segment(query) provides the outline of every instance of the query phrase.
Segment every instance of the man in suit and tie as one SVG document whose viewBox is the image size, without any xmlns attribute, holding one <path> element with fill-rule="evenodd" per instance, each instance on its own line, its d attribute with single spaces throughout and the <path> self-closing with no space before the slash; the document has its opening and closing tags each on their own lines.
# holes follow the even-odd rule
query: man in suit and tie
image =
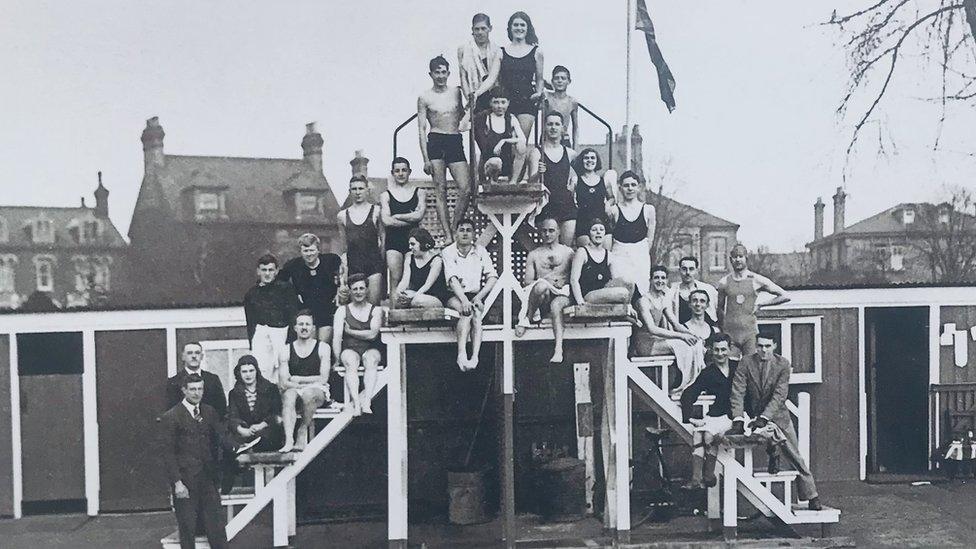
<svg viewBox="0 0 976 549">
<path fill-rule="evenodd" d="M 761 334 L 756 337 L 757 353 L 742 358 L 733 378 L 731 394 L 731 411 L 733 419 L 731 434 L 744 434 L 746 416 L 752 418 L 749 426 L 754 434 L 767 438 L 767 452 L 769 456 L 769 473 L 779 472 L 778 459 L 780 453 L 798 473 L 798 497 L 809 501 L 809 510 L 821 510 L 821 506 L 812 473 L 799 452 L 795 430 L 785 403 L 788 395 L 791 370 L 790 362 L 775 352 L 777 343 L 770 337 Z"/>
<path fill-rule="evenodd" d="M 202 346 L 198 341 L 185 344 L 181 356 L 182 368 L 172 377 L 167 380 L 166 394 L 167 408 L 171 408 L 184 399 L 182 388 L 184 378 L 190 375 L 198 375 L 203 379 L 204 387 L 202 402 L 213 408 L 222 422 L 226 414 L 227 404 L 224 389 L 218 376 L 210 372 L 203 371 L 201 367 L 204 354 Z"/>
<path fill-rule="evenodd" d="M 181 391 L 185 397 L 160 417 L 162 445 L 161 452 L 167 477 L 172 493 L 172 503 L 177 520 L 181 549 L 195 548 L 195 533 L 199 518 L 210 546 L 215 549 L 228 547 L 225 529 L 225 521 L 217 488 L 218 457 L 221 446 L 233 452 L 233 447 L 225 435 L 221 420 L 214 408 L 202 402 L 205 390 L 205 383 L 202 377 L 195 373 L 181 377 Z"/>
</svg>

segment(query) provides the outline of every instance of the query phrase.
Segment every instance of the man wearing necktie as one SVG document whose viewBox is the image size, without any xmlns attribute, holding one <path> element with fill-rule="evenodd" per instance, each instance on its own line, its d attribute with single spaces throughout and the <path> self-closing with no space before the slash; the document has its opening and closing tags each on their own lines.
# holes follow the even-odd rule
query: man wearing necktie
<svg viewBox="0 0 976 549">
<path fill-rule="evenodd" d="M 821 506 L 812 473 L 799 452 L 795 430 L 785 403 L 788 395 L 791 369 L 789 361 L 780 355 L 775 354 L 776 344 L 773 338 L 759 334 L 756 338 L 757 353 L 742 358 L 733 378 L 731 394 L 731 409 L 733 424 L 730 434 L 744 434 L 746 415 L 752 419 L 749 426 L 753 434 L 767 438 L 767 452 L 769 456 L 769 473 L 779 473 L 779 455 L 783 456 L 798 473 L 798 483 L 797 490 L 799 498 L 809 500 L 809 510 L 820 510 Z"/>
<path fill-rule="evenodd" d="M 195 548 L 195 532 L 199 517 L 210 546 L 215 549 L 227 547 L 224 516 L 217 488 L 218 457 L 221 447 L 233 451 L 233 445 L 225 436 L 220 418 L 214 408 L 202 402 L 204 391 L 204 379 L 196 374 L 189 374 L 181 379 L 182 400 L 161 416 L 161 453 L 172 494 L 173 509 L 177 519 L 181 549 Z"/>
</svg>

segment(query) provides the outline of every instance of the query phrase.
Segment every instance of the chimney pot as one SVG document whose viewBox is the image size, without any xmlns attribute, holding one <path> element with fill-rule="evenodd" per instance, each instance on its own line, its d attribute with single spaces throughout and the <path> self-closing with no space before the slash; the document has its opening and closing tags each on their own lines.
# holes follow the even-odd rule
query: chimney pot
<svg viewBox="0 0 976 549">
<path fill-rule="evenodd" d="M 824 213 L 825 205 L 822 200 L 822 197 L 818 197 L 816 203 L 814 204 L 815 214 L 814 240 L 822 239 L 824 235 Z"/>
<path fill-rule="evenodd" d="M 165 158 L 163 145 L 165 133 L 159 122 L 158 117 L 154 116 L 146 121 L 146 126 L 142 133 L 141 139 L 143 144 L 144 153 L 145 169 L 146 174 L 152 173 L 158 168 L 163 167 Z"/>
<path fill-rule="evenodd" d="M 85 198 L 83 195 L 80 199 L 81 207 L 83 208 L 87 208 Z"/>
<path fill-rule="evenodd" d="M 302 140 L 301 147 L 302 145 L 304 159 L 315 172 L 321 174 L 323 173 L 323 167 L 322 154 L 324 141 L 320 133 L 317 132 L 315 122 L 310 122 L 306 124 L 306 133 Z"/>
<path fill-rule="evenodd" d="M 360 175 L 364 177 L 368 177 L 368 165 L 369 159 L 364 155 L 363 150 L 355 150 L 355 157 L 350 161 L 351 169 L 351 175 L 354 177 Z"/>
<path fill-rule="evenodd" d="M 842 232 L 845 226 L 846 194 L 842 187 L 837 187 L 835 195 L 833 196 L 834 206 L 834 225 L 833 232 L 836 233 Z"/>
<path fill-rule="evenodd" d="M 94 193 L 96 203 L 95 205 L 94 212 L 97 217 L 104 218 L 108 218 L 108 200 L 109 192 L 102 182 L 102 172 L 98 170 L 98 185 Z M 84 206 L 84 199 L 82 199 L 83 203 Z"/>
</svg>

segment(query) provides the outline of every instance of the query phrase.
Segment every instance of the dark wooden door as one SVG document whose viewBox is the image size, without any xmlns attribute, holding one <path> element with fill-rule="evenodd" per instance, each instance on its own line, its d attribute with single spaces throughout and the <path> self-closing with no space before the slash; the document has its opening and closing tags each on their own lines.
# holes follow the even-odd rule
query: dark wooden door
<svg viewBox="0 0 976 549">
<path fill-rule="evenodd" d="M 85 473 L 82 386 L 82 338 L 80 333 L 52 333 L 48 334 L 18 334 L 18 368 L 20 379 L 20 411 L 23 476 L 23 500 L 25 504 L 48 502 L 84 501 L 85 495 Z M 25 512 L 29 512 L 29 508 L 44 509 L 45 505 L 25 506 Z"/>
</svg>

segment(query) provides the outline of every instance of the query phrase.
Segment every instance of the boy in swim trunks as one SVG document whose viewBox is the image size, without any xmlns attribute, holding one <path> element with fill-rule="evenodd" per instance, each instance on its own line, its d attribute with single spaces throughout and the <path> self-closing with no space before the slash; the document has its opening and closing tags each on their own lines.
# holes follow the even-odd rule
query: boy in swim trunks
<svg viewBox="0 0 976 549">
<path fill-rule="evenodd" d="M 723 332 L 729 335 L 733 343 L 741 353 L 741 357 L 752 356 L 756 351 L 756 337 L 759 333 L 756 313 L 761 308 L 789 302 L 790 298 L 785 290 L 766 277 L 748 270 L 746 247 L 737 243 L 730 252 L 729 256 L 733 271 L 722 278 L 717 285 L 717 297 L 716 312 Z M 770 299 L 760 302 L 757 297 L 761 291 L 773 295 Z"/>
<path fill-rule="evenodd" d="M 578 142 L 578 101 L 567 93 L 568 86 L 571 82 L 570 70 L 563 65 L 558 65 L 553 68 L 551 79 L 553 91 L 546 91 L 547 110 L 558 112 L 563 116 L 564 123 L 562 144 L 569 148 L 574 148 Z M 572 127 L 570 132 L 570 123 Z"/>
<path fill-rule="evenodd" d="M 448 87 L 447 82 L 450 73 L 448 60 L 439 55 L 429 62 L 429 73 L 434 86 L 420 95 L 417 102 L 419 143 L 424 162 L 424 172 L 433 177 L 438 215 L 448 244 L 451 240 L 453 224 L 448 213 L 446 186 L 446 171 L 449 170 L 458 188 L 458 196 L 455 212 L 455 220 L 464 216 L 467 209 L 471 185 L 459 124 L 464 113 L 462 92 L 459 86 Z"/>
</svg>

